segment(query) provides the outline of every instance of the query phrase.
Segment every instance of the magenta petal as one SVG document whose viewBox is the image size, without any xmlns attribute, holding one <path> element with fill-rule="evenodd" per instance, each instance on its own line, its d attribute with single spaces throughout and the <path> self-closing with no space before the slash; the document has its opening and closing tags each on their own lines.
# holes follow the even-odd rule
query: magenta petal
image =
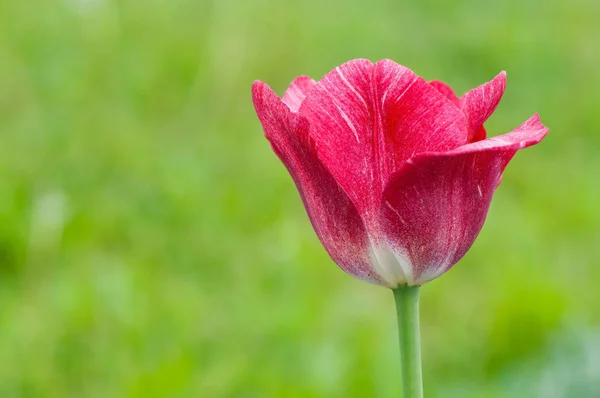
<svg viewBox="0 0 600 398">
<path fill-rule="evenodd" d="M 300 76 L 293 81 L 288 88 L 284 94 L 282 98 L 283 102 L 294 112 L 298 111 L 302 103 L 306 97 L 309 91 L 316 83 L 314 80 L 307 76 Z"/>
<path fill-rule="evenodd" d="M 441 275 L 462 258 L 471 246 L 483 226 L 493 194 L 500 180 L 503 170 L 517 151 L 540 141 L 548 131 L 536 114 L 511 133 L 462 146 L 446 153 L 427 153 L 419 155 L 406 162 L 405 166 L 392 176 L 386 187 L 381 208 L 381 224 L 386 242 L 400 264 L 404 265 L 406 277 L 409 284 L 422 284 Z"/>
<path fill-rule="evenodd" d="M 462 98 L 458 98 L 452 88 L 443 82 L 435 80 L 429 83 L 450 100 L 466 114 L 469 133 L 467 143 L 480 141 L 486 139 L 486 131 L 483 124 L 493 112 L 497 106 L 505 89 L 506 83 L 506 76 L 505 72 L 501 72 L 497 77 L 490 82 L 468 92 Z"/>
<path fill-rule="evenodd" d="M 316 142 L 319 157 L 368 222 L 375 217 L 385 182 L 406 160 L 421 152 L 428 151 L 447 151 L 465 143 L 468 134 L 464 114 L 443 95 L 409 69 L 386 59 L 373 64 L 369 60 L 359 59 L 344 64 L 334 69 L 314 86 L 300 108 L 299 113 L 309 119 L 311 136 Z"/>
<path fill-rule="evenodd" d="M 477 141 L 485 138 L 485 131 L 482 138 L 480 129 L 484 123 L 493 113 L 501 99 L 506 87 L 506 72 L 501 72 L 491 81 L 469 91 L 460 98 L 460 107 L 467 117 L 469 125 L 469 142 L 473 141 Z"/>
<path fill-rule="evenodd" d="M 362 220 L 353 204 L 322 164 L 317 157 L 311 140 L 308 134 L 308 124 L 306 120 L 290 110 L 265 83 L 256 80 L 252 87 L 253 102 L 267 138 L 270 142 L 275 152 L 284 164 L 295 182 L 315 231 L 331 258 L 346 272 L 360 279 L 380 284 L 380 278 L 369 263 L 369 242 Z"/>
</svg>

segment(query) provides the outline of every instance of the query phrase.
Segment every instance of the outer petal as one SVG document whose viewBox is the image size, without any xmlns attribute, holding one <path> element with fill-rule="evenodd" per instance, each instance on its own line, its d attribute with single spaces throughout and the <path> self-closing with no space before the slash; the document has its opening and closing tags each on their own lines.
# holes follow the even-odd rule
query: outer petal
<svg viewBox="0 0 600 398">
<path fill-rule="evenodd" d="M 282 99 L 285 104 L 294 112 L 298 111 L 302 103 L 310 90 L 316 83 L 314 80 L 307 76 L 300 76 L 293 81 L 288 88 L 284 94 Z"/>
<path fill-rule="evenodd" d="M 363 223 L 356 209 L 350 200 L 318 159 L 308 133 L 308 124 L 306 120 L 290 110 L 265 83 L 255 81 L 252 87 L 253 100 L 256 111 L 267 137 L 276 153 L 288 170 L 296 184 L 312 224 L 323 245 L 333 260 L 346 272 L 360 279 L 380 284 L 380 279 L 369 262 L 369 243 Z"/>
<path fill-rule="evenodd" d="M 407 162 L 403 168 L 393 175 L 385 189 L 381 212 L 381 223 L 388 247 L 394 253 L 397 264 L 388 265 L 404 268 L 408 284 L 422 284 L 439 276 L 460 260 L 471 246 L 483 226 L 493 193 L 499 182 L 504 168 L 519 149 L 535 144 L 545 136 L 548 130 L 540 121 L 539 116 L 535 115 L 511 133 L 463 146 L 445 153 L 430 153 L 418 155 Z"/>
<path fill-rule="evenodd" d="M 310 134 L 317 144 L 319 157 L 354 203 L 368 224 L 376 215 L 384 185 L 390 175 L 398 169 L 403 162 L 418 153 L 426 151 L 446 151 L 465 143 L 467 134 L 465 117 L 452 103 L 420 77 L 408 69 L 389 60 L 380 61 L 375 64 L 363 59 L 357 59 L 337 67 L 314 86 L 300 108 L 299 113 L 310 121 Z"/>
</svg>

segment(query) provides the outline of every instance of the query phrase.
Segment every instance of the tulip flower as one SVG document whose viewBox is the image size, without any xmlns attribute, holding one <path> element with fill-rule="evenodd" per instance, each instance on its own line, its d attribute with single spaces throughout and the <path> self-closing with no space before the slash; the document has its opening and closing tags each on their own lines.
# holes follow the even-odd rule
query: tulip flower
<svg viewBox="0 0 600 398">
<path fill-rule="evenodd" d="M 299 77 L 293 81 L 281 99 L 264 82 L 256 81 L 252 88 L 253 102 L 267 139 L 293 178 L 315 231 L 332 260 L 343 270 L 356 278 L 393 289 L 398 309 L 405 397 L 422 396 L 420 384 L 420 360 L 418 340 L 418 287 L 444 274 L 466 254 L 482 228 L 494 193 L 501 180 L 504 169 L 518 150 L 539 142 L 548 132 L 536 114 L 508 134 L 487 138 L 484 123 L 496 109 L 506 87 L 505 72 L 458 98 L 450 87 L 438 81 L 428 82 L 407 68 L 389 60 L 373 63 L 364 59 L 357 59 L 338 66 L 317 82 L 306 76 Z"/>
</svg>

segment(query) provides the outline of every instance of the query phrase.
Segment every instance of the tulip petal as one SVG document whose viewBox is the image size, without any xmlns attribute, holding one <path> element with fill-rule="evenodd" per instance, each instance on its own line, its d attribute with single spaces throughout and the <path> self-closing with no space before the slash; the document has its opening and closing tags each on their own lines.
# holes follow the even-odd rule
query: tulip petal
<svg viewBox="0 0 600 398">
<path fill-rule="evenodd" d="M 471 246 L 483 226 L 493 194 L 509 161 L 519 149 L 538 143 L 548 131 L 536 114 L 526 122 L 508 134 L 465 145 L 444 153 L 423 153 L 411 159 L 396 173 L 392 176 L 385 190 L 381 207 L 381 224 L 387 245 L 401 264 L 411 272 L 405 272 L 408 285 L 420 285 L 441 275 L 462 258 Z"/>
<path fill-rule="evenodd" d="M 309 91 L 316 83 L 313 79 L 307 76 L 300 76 L 293 81 L 288 88 L 284 94 L 282 98 L 283 101 L 293 112 L 297 112 L 307 95 Z"/>
<path fill-rule="evenodd" d="M 462 98 L 458 98 L 452 88 L 446 84 L 437 80 L 428 82 L 449 99 L 464 112 L 467 118 L 469 133 L 467 143 L 480 141 L 486 138 L 486 131 L 483 124 L 491 115 L 496 108 L 504 92 L 506 85 L 506 73 L 502 72 L 493 79 L 493 80 L 467 92 Z"/>
<path fill-rule="evenodd" d="M 463 111 L 467 117 L 469 125 L 469 137 L 468 142 L 475 142 L 485 138 L 485 129 L 482 134 L 481 129 L 484 123 L 493 113 L 501 99 L 506 87 L 506 72 L 501 72 L 491 81 L 471 90 L 461 97 L 459 106 Z"/>
<path fill-rule="evenodd" d="M 308 123 L 306 119 L 291 111 L 264 82 L 256 81 L 252 87 L 253 102 L 267 138 L 270 142 L 275 152 L 287 168 L 295 183 L 300 194 L 312 224 L 323 245 L 333 260 L 346 272 L 360 279 L 379 284 L 381 279 L 370 264 L 369 241 L 361 218 L 350 200 L 316 156 L 314 144 L 308 134 Z"/>
<path fill-rule="evenodd" d="M 357 59 L 335 68 L 314 86 L 300 107 L 299 113 L 310 121 L 310 136 L 315 140 L 318 150 L 318 156 L 350 198 L 368 224 L 375 219 L 385 181 L 407 160 L 416 154 L 426 151 L 447 151 L 465 143 L 468 134 L 464 115 L 447 98 L 410 70 L 389 60 L 383 60 L 374 64 L 367 60 Z"/>
</svg>

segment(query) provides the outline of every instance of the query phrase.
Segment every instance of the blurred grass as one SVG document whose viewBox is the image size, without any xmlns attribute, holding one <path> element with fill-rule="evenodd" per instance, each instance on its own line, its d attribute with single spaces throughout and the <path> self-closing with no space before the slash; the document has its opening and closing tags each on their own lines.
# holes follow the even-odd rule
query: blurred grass
<svg viewBox="0 0 600 398">
<path fill-rule="evenodd" d="M 400 395 L 392 298 L 388 291 L 353 280 L 330 262 L 313 233 L 289 176 L 268 147 L 251 105 L 249 90 L 253 79 L 265 80 L 280 94 L 294 77 L 303 73 L 318 78 L 340 63 L 358 57 L 395 59 L 428 79 L 442 79 L 462 92 L 492 78 L 499 70 L 508 70 L 509 86 L 502 103 L 487 126 L 492 135 L 508 132 L 537 110 L 552 132 L 542 144 L 519 154 L 507 170 L 480 238 L 455 270 L 422 289 L 422 323 L 427 397 L 600 397 L 600 365 L 596 354 L 600 343 L 600 294 L 596 286 L 600 276 L 600 186 L 597 175 L 600 168 L 600 50 L 600 3 L 594 0 L 499 2 L 429 0 L 407 4 L 386 0 L 277 2 L 273 0 L 190 1 L 27 0 L 0 2 L 0 397 L 393 397 Z"/>
</svg>

